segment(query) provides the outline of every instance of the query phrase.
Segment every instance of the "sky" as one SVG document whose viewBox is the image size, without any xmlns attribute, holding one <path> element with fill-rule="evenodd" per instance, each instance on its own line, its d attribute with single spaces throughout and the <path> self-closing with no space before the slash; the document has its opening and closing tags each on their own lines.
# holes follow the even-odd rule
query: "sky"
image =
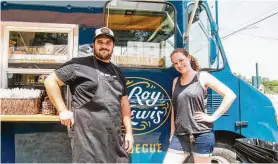
<svg viewBox="0 0 278 164">
<path fill-rule="evenodd" d="M 259 69 L 259 76 L 266 77 L 272 80 L 278 80 L 278 14 L 275 15 L 271 17 L 235 34 L 224 40 L 222 40 L 227 57 L 229 63 L 232 71 L 243 75 L 250 79 L 252 76 L 256 75 L 256 62 L 258 63 Z M 273 14 L 278 12 L 278 0 L 229 0 L 219 0 L 219 32 L 221 37 L 231 33 L 241 28 Z M 214 6 L 210 5 L 211 9 L 213 10 Z"/>
</svg>

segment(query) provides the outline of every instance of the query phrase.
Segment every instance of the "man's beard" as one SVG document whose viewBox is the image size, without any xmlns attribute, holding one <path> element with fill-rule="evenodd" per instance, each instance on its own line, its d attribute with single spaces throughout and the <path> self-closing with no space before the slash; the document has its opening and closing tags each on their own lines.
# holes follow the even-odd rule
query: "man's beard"
<svg viewBox="0 0 278 164">
<path fill-rule="evenodd" d="M 103 50 L 102 48 L 98 53 L 94 48 L 94 53 L 96 57 L 102 60 L 109 60 L 111 58 L 113 51 L 110 53 L 108 51 L 106 52 L 99 52 Z"/>
</svg>

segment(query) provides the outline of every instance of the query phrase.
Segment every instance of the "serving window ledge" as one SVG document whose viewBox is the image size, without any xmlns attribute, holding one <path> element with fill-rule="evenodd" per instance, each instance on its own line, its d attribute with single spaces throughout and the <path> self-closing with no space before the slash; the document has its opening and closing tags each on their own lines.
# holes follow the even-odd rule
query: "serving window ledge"
<svg viewBox="0 0 278 164">
<path fill-rule="evenodd" d="M 33 115 L 0 115 L 1 121 L 2 122 L 25 122 L 23 121 L 30 122 L 41 122 L 45 121 L 50 122 L 56 122 L 60 121 L 58 116 L 56 115 L 46 115 L 40 114 L 37 114 Z"/>
</svg>

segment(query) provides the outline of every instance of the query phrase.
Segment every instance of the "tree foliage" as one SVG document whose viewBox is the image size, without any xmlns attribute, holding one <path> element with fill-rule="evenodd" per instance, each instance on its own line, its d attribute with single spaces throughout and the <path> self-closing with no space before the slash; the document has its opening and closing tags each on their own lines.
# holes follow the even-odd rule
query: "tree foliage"
<svg viewBox="0 0 278 164">
<path fill-rule="evenodd" d="M 271 80 L 267 81 L 264 81 L 262 82 L 265 88 L 265 93 L 272 94 L 278 94 L 278 80 Z"/>
</svg>

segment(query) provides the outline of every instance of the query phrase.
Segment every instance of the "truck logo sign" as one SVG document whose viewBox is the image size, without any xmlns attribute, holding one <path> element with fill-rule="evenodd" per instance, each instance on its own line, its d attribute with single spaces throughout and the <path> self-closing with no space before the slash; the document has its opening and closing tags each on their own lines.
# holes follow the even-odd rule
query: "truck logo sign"
<svg viewBox="0 0 278 164">
<path fill-rule="evenodd" d="M 129 96 L 128 96 L 130 103 L 132 111 L 131 110 L 131 115 L 133 130 L 134 135 L 143 135 L 154 131 L 163 125 L 169 116 L 172 107 L 172 103 L 168 94 L 159 84 L 155 82 L 148 79 L 137 77 L 127 77 L 127 85 Z"/>
</svg>

